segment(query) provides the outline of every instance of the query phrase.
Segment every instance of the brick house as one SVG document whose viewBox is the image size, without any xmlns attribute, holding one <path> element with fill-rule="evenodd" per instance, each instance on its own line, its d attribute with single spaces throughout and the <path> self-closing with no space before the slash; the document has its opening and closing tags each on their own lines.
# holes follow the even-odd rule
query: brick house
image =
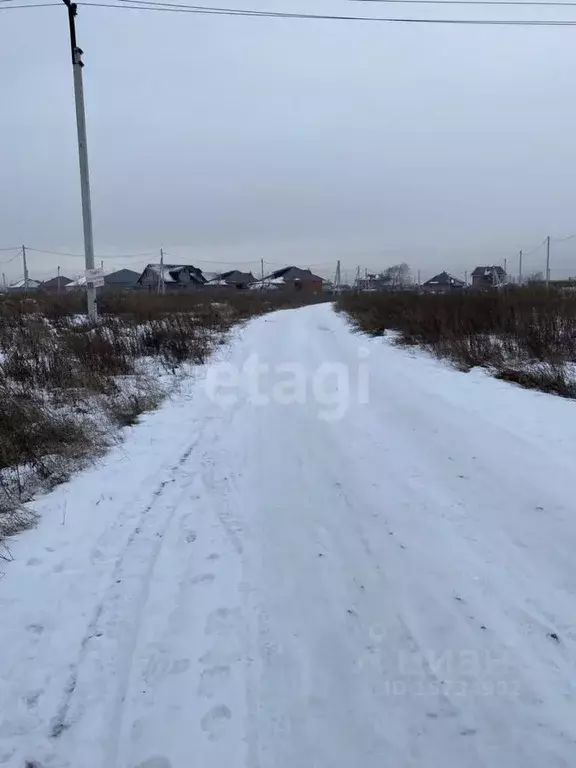
<svg viewBox="0 0 576 768">
<path fill-rule="evenodd" d="M 502 267 L 497 265 L 490 266 L 477 266 L 472 273 L 472 286 L 475 288 L 479 288 L 483 289 L 488 288 L 492 288 L 507 282 L 507 277 L 506 273 Z"/>
<path fill-rule="evenodd" d="M 433 277 L 422 284 L 422 291 L 429 293 L 449 293 L 455 291 L 463 290 L 465 287 L 465 283 L 457 278 L 444 271 Z"/>
<path fill-rule="evenodd" d="M 196 289 L 205 285 L 206 281 L 201 270 L 191 265 L 159 264 L 148 264 L 136 282 L 136 286 L 144 290 L 158 290 L 159 286 L 163 285 L 166 292 L 183 291 Z"/>
<path fill-rule="evenodd" d="M 219 287 L 233 287 L 239 289 L 246 289 L 257 280 L 251 272 L 244 272 L 236 269 L 225 272 L 216 274 L 212 279 L 208 280 L 207 286 L 213 285 Z"/>
<path fill-rule="evenodd" d="M 314 274 L 308 269 L 304 269 L 294 266 L 290 266 L 272 272 L 265 280 L 263 284 L 269 283 L 276 287 L 287 287 L 299 291 L 304 291 L 310 293 L 321 293 L 323 286 L 323 278 Z"/>
</svg>

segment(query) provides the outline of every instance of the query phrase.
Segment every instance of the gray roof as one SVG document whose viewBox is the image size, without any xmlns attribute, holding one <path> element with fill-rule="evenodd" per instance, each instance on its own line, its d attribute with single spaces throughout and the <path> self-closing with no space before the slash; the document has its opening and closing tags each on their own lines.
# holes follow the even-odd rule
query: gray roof
<svg viewBox="0 0 576 768">
<path fill-rule="evenodd" d="M 104 284 L 132 284 L 136 282 L 140 276 L 140 273 L 134 271 L 129 269 L 121 269 L 104 276 Z"/>
<path fill-rule="evenodd" d="M 496 265 L 491 266 L 480 266 L 476 267 L 472 273 L 472 276 L 483 276 L 490 277 L 495 273 L 500 276 L 504 276 L 506 274 L 502 266 Z"/>
<path fill-rule="evenodd" d="M 191 265 L 179 264 L 166 264 L 162 265 L 158 263 L 148 264 L 142 273 L 138 278 L 138 282 L 141 282 L 146 275 L 150 273 L 154 274 L 159 278 L 161 277 L 165 283 L 182 283 L 181 275 L 184 274 L 193 282 L 201 284 L 205 284 L 206 280 L 201 270 Z"/>
<path fill-rule="evenodd" d="M 243 272 L 237 269 L 218 274 L 215 279 L 225 281 L 229 283 L 248 283 L 255 282 L 255 276 L 250 272 Z"/>
<path fill-rule="evenodd" d="M 58 286 L 63 287 L 71 283 L 73 281 L 69 278 L 61 275 L 62 276 L 57 276 L 42 282 L 40 287 L 45 288 L 50 288 L 54 287 L 57 288 Z"/>
<path fill-rule="evenodd" d="M 289 266 L 272 272 L 269 278 L 274 279 L 282 278 L 286 280 L 315 281 L 322 281 L 322 278 L 314 274 L 308 269 L 304 269 L 294 266 Z"/>
<path fill-rule="evenodd" d="M 463 281 L 455 277 L 445 271 L 436 275 L 427 281 L 422 285 L 427 286 L 441 285 L 445 286 L 447 285 L 457 287 L 464 286 L 465 284 Z"/>
</svg>

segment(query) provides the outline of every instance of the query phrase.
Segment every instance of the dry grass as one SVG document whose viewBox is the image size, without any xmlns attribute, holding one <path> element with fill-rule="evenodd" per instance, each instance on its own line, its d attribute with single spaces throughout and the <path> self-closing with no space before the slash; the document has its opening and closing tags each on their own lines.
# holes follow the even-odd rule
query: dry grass
<svg viewBox="0 0 576 768">
<path fill-rule="evenodd" d="M 485 292 L 464 292 L 448 295 L 422 295 L 411 293 L 364 293 L 341 295 L 337 308 L 347 313 L 358 328 L 373 335 L 383 334 L 387 329 L 399 331 L 399 344 L 423 346 L 439 357 L 447 358 L 464 371 L 476 366 L 486 367 L 500 378 L 567 397 L 576 397 L 576 384 L 573 371 L 576 360 L 576 295 L 571 292 L 534 287 Z"/>
<path fill-rule="evenodd" d="M 184 363 L 203 363 L 232 327 L 258 314 L 312 302 L 316 298 L 285 292 L 267 294 L 232 290 L 159 295 L 145 292 L 103 294 L 99 299 L 100 319 L 91 325 L 82 314 L 84 301 L 82 294 L 18 296 L 0 296 L 0 540 L 35 522 L 27 502 L 38 490 L 52 488 L 116 440 L 118 428 L 136 425 L 140 414 L 158 407 L 167 390 L 157 383 L 159 370 L 174 374 Z"/>
</svg>

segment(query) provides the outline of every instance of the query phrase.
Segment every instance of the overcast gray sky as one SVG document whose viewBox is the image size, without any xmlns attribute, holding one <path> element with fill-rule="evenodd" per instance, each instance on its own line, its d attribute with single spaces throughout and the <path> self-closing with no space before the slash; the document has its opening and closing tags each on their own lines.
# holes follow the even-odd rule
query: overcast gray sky
<svg viewBox="0 0 576 768">
<path fill-rule="evenodd" d="M 131 265 L 138 270 L 149 258 L 119 258 L 120 254 L 157 252 L 162 245 L 171 256 L 210 268 L 209 261 L 266 261 L 318 266 L 316 270 L 329 274 L 339 257 L 348 271 L 359 265 L 374 269 L 405 259 L 425 276 L 445 268 L 457 273 L 507 257 L 515 270 L 517 249 L 537 246 L 548 233 L 560 237 L 575 233 L 576 108 L 573 94 L 576 66 L 576 28 L 417 26 L 228 17 L 79 7 L 78 40 L 85 53 L 85 82 L 96 254 L 107 258 L 108 268 Z M 0 207 L 0 248 L 22 243 L 47 250 L 83 252 L 73 92 L 65 7 L 0 12 L 2 147 Z M 235 7 L 386 16 L 576 18 L 576 9 L 508 9 L 409 7 L 341 0 L 235 0 Z M 30 276 L 48 277 L 60 263 L 66 273 L 81 271 L 83 260 L 30 253 Z M 576 274 L 576 239 L 553 246 L 553 275 Z M 544 249 L 526 258 L 526 270 L 543 268 Z M 12 278 L 20 273 L 15 262 L 1 267 Z M 12 254 L 0 251 L 0 262 Z"/>
</svg>

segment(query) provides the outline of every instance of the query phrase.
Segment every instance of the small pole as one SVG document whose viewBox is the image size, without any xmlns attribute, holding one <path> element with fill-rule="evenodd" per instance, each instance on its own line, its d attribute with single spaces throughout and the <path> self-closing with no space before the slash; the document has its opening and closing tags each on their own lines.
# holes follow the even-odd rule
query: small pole
<svg viewBox="0 0 576 768">
<path fill-rule="evenodd" d="M 549 288 L 550 278 L 550 240 L 551 240 L 550 236 L 547 236 L 546 241 L 546 284 Z"/>
<path fill-rule="evenodd" d="M 338 292 L 340 288 L 341 278 L 341 263 L 339 259 L 337 262 L 335 277 L 334 282 L 334 292 Z"/>
<path fill-rule="evenodd" d="M 261 280 L 262 286 L 263 288 L 264 278 L 264 261 L 265 260 L 261 259 Z"/>
<path fill-rule="evenodd" d="M 419 289 L 421 285 L 421 271 L 422 270 L 418 269 L 417 274 L 417 282 Z"/>
<path fill-rule="evenodd" d="M 164 269 L 164 258 L 163 247 L 160 250 L 160 273 L 157 286 L 158 292 L 164 294 L 165 292 Z"/>
<path fill-rule="evenodd" d="M 468 270 L 466 270 L 465 273 L 465 282 L 464 280 L 466 287 L 468 284 Z"/>
<path fill-rule="evenodd" d="M 57 268 L 57 294 L 61 293 L 60 292 L 60 273 L 61 269 L 59 265 Z"/>
<path fill-rule="evenodd" d="M 5 273 L 2 273 L 3 285 L 4 291 L 7 292 L 7 284 L 6 277 Z"/>
<path fill-rule="evenodd" d="M 82 70 L 83 66 L 82 57 L 83 52 L 77 45 L 76 37 L 75 20 L 77 13 L 77 5 L 69 0 L 63 0 L 68 12 L 69 27 L 73 72 L 78 144 L 84 241 L 85 259 L 85 267 L 87 271 L 94 269 L 94 256 L 92 218 L 87 143 L 86 123 L 84 99 Z M 88 317 L 92 320 L 97 319 L 96 289 L 93 282 L 87 280 L 87 309 Z"/>
<path fill-rule="evenodd" d="M 507 259 L 505 256 L 504 261 L 504 279 L 507 280 Z"/>
<path fill-rule="evenodd" d="M 23 264 L 24 280 L 24 288 L 26 293 L 28 291 L 29 283 L 29 278 L 27 266 L 26 251 L 25 245 L 22 245 Z"/>
<path fill-rule="evenodd" d="M 523 252 L 521 249 L 519 252 L 519 263 L 518 282 L 520 286 L 522 283 L 522 278 L 523 258 Z"/>
</svg>

